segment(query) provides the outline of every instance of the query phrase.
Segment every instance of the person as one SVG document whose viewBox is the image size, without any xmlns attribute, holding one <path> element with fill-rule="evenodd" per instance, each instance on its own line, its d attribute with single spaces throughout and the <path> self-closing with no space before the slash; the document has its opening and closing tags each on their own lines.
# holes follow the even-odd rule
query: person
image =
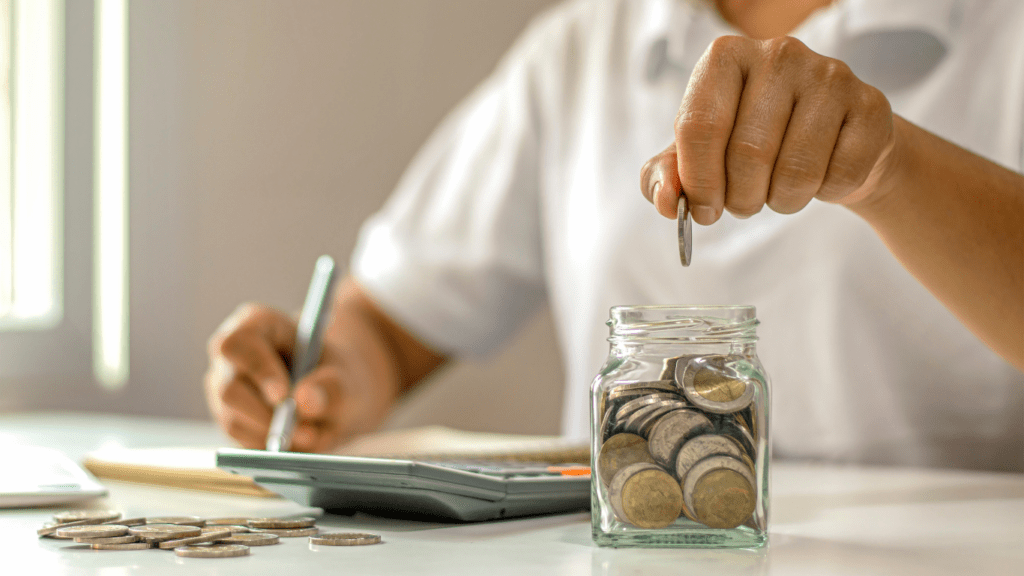
<svg viewBox="0 0 1024 576">
<path fill-rule="evenodd" d="M 387 205 L 364 225 L 350 271 L 337 292 L 320 363 L 295 389 L 301 419 L 293 440 L 297 450 L 325 451 L 380 424 L 395 400 L 452 357 L 495 350 L 545 301 L 553 312 L 568 374 L 562 430 L 571 439 L 589 436 L 588 386 L 607 354 L 605 321 L 610 306 L 626 304 L 755 304 L 761 321 L 759 355 L 773 377 L 773 437 L 776 456 L 839 461 L 1024 470 L 1024 127 L 1024 4 L 1011 0 L 839 0 L 572 0 L 537 19 L 487 80 L 451 114 L 416 157 Z M 246 303 L 211 336 L 205 386 L 211 410 L 222 427 L 244 447 L 262 447 L 273 407 L 286 394 L 295 320 L 267 306 Z M 672 222 L 680 193 L 692 205 L 694 254 L 691 268 L 679 267 Z M 639 170 L 642 192 L 654 209 L 634 192 Z"/>
</svg>

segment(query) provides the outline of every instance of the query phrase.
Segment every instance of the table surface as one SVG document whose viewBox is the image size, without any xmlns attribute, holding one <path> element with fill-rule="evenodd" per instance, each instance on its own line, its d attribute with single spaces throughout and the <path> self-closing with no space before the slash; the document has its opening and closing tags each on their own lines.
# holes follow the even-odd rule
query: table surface
<svg viewBox="0 0 1024 576">
<path fill-rule="evenodd" d="M 330 530 L 377 532 L 385 544 L 361 547 L 311 547 L 305 538 L 282 539 L 282 545 L 254 548 L 249 557 L 222 559 L 194 559 L 154 550 L 122 552 L 95 551 L 60 540 L 36 538 L 34 531 L 64 506 L 44 509 L 0 510 L 0 546 L 4 573 L 124 575 L 197 574 L 373 574 L 456 575 L 547 574 L 642 575 L 676 574 L 941 575 L 1017 574 L 1024 562 L 1024 475 L 943 470 L 819 465 L 777 462 L 773 468 L 770 544 L 762 550 L 614 549 L 596 547 L 591 540 L 589 514 L 571 514 L 460 525 L 405 521 L 363 516 L 322 515 L 317 525 Z M 209 423 L 120 416 L 44 413 L 0 416 L 0 449 L 13 444 L 59 448 L 75 460 L 101 447 L 226 446 L 228 440 Z M 127 517 L 168 515 L 229 516 L 277 516 L 319 512 L 284 500 L 222 495 L 105 481 L 110 495 L 78 507 L 121 510 Z"/>
</svg>

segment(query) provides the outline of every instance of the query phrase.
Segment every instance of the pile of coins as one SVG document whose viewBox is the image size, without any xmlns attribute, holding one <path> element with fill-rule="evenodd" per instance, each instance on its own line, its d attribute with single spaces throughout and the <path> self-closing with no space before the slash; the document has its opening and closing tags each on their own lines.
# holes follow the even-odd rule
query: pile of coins
<svg viewBox="0 0 1024 576">
<path fill-rule="evenodd" d="M 602 394 L 599 400 L 601 446 L 596 464 L 596 475 L 605 491 L 610 508 L 619 521 L 641 528 L 654 529 L 669 526 L 682 516 L 711 528 L 733 528 L 750 521 L 756 505 L 758 483 L 755 477 L 757 424 L 753 401 L 757 384 L 735 367 L 744 358 L 722 355 L 668 357 L 664 360 L 662 371 L 657 381 L 614 381 Z"/>
<path fill-rule="evenodd" d="M 312 517 L 290 518 L 250 518 L 242 517 L 205 519 L 193 516 L 156 517 L 123 519 L 118 511 L 77 510 L 61 512 L 54 515 L 54 521 L 46 524 L 37 531 L 37 536 L 60 539 L 72 539 L 77 543 L 89 545 L 93 550 L 134 550 L 153 549 L 172 550 L 180 557 L 217 558 L 245 556 L 250 554 L 250 547 L 278 544 L 281 538 L 308 536 L 310 544 L 337 546 L 368 545 L 382 542 L 379 535 L 356 533 L 320 533 Z"/>
</svg>

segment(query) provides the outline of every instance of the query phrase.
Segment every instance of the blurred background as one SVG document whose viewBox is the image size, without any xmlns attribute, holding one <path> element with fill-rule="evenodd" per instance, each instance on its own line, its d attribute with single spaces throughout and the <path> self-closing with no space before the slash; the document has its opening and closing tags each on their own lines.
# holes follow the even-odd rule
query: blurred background
<svg viewBox="0 0 1024 576">
<path fill-rule="evenodd" d="M 447 111 L 481 80 L 535 14 L 555 2 L 545 0 L 1 0 L 0 7 L 7 26 L 5 126 L 10 161 L 0 183 L 0 411 L 80 410 L 206 419 L 201 385 L 207 337 L 241 301 L 261 301 L 294 313 L 300 309 L 316 256 L 326 253 L 347 264 L 361 222 L 384 202 L 414 153 Z M 563 378 L 550 320 L 543 312 L 498 357 L 464 360 L 432 378 L 394 411 L 387 428 L 436 423 L 470 430 L 548 434 L 559 432 Z"/>
</svg>

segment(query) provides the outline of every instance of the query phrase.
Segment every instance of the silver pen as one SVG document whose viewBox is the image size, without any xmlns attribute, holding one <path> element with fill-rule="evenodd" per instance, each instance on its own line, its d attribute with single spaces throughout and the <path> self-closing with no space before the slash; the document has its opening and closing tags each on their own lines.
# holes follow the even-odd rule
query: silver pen
<svg viewBox="0 0 1024 576">
<path fill-rule="evenodd" d="M 323 330 L 328 321 L 332 291 L 336 278 L 334 261 L 330 256 L 322 255 L 317 260 L 313 275 L 299 319 L 290 376 L 289 395 L 275 407 L 266 442 L 266 451 L 288 451 L 291 446 L 291 440 L 296 418 L 296 405 L 293 395 L 296 383 L 308 374 L 316 365 L 321 354 Z"/>
</svg>

